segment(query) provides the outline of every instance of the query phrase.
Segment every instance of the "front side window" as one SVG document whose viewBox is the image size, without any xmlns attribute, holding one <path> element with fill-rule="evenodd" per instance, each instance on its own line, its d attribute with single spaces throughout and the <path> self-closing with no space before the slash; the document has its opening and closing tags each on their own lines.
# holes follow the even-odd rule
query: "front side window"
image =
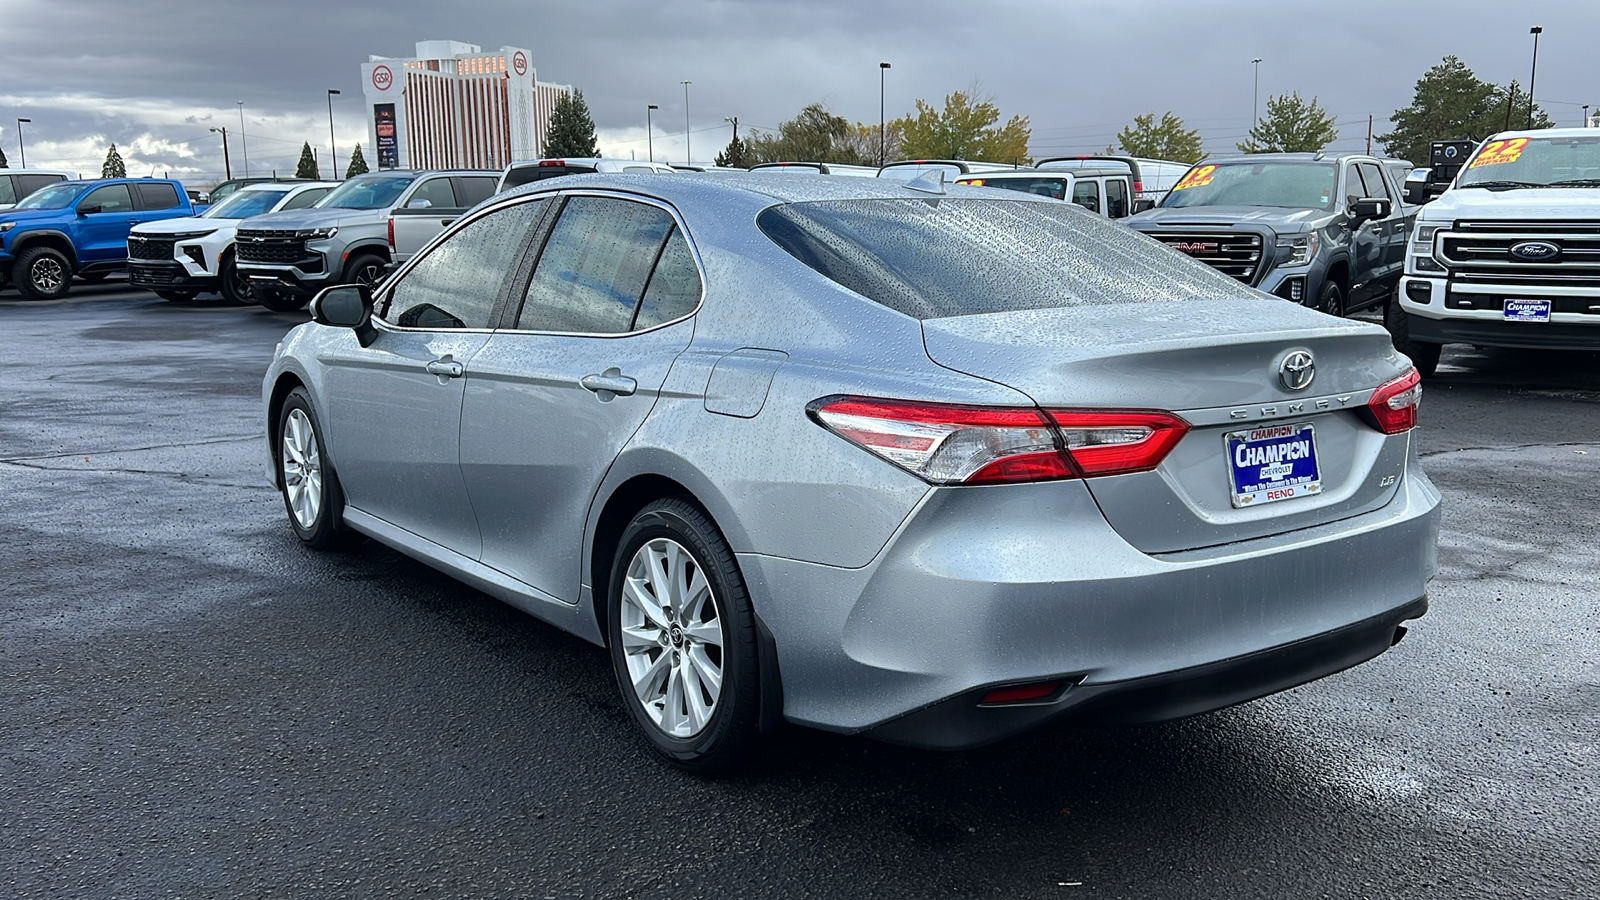
<svg viewBox="0 0 1600 900">
<path fill-rule="evenodd" d="M 406 202 L 406 208 L 454 208 L 457 204 L 450 183 L 450 179 L 441 177 L 427 180 L 422 183 Z"/>
<path fill-rule="evenodd" d="M 1376 164 L 1368 163 L 1362 163 L 1357 166 L 1361 173 L 1366 189 L 1365 197 L 1376 199 L 1390 199 L 1383 174 Z"/>
<path fill-rule="evenodd" d="M 636 312 L 650 282 L 651 273 L 676 225 L 671 215 L 657 206 L 614 198 L 583 196 L 569 198 L 534 269 L 517 322 L 518 329 L 591 334 L 621 334 L 634 329 Z"/>
<path fill-rule="evenodd" d="M 400 327 L 433 330 L 482 329 L 492 327 L 501 289 L 531 228 L 543 208 L 543 199 L 501 209 L 476 219 L 437 244 L 392 287 L 382 306 L 381 318 Z"/>
<path fill-rule="evenodd" d="M 89 193 L 79 207 L 86 210 L 98 207 L 94 212 L 105 213 L 117 213 L 130 212 L 135 209 L 126 183 L 99 187 Z"/>
<path fill-rule="evenodd" d="M 1096 213 L 1100 211 L 1099 186 L 1094 180 L 1083 180 L 1075 183 L 1072 198 L 1072 202 Z"/>
</svg>

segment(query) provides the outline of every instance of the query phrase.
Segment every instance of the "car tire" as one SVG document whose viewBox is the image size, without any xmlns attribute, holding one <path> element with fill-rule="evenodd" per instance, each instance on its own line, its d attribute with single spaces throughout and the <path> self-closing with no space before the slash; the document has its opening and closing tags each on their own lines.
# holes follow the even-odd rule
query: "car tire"
<svg viewBox="0 0 1600 900">
<path fill-rule="evenodd" d="M 151 290 L 157 297 L 168 302 L 185 302 L 195 299 L 196 293 L 192 291 Z"/>
<path fill-rule="evenodd" d="M 280 410 L 277 423 L 275 456 L 285 508 L 291 526 L 302 543 L 313 549 L 321 550 L 333 548 L 345 542 L 348 532 L 343 520 L 344 494 L 325 450 L 322 430 L 305 388 L 297 387 L 288 394 Z"/>
<path fill-rule="evenodd" d="M 231 251 L 224 254 L 218 272 L 219 283 L 217 293 L 227 303 L 234 305 L 250 305 L 253 301 L 252 293 L 249 283 L 238 274 L 234 255 Z"/>
<path fill-rule="evenodd" d="M 1409 358 L 1422 377 L 1430 377 L 1434 375 L 1440 360 L 1442 344 L 1417 341 L 1412 339 L 1409 334 L 1409 316 L 1392 297 L 1385 306 L 1385 325 L 1397 350 Z"/>
<path fill-rule="evenodd" d="M 292 312 L 302 309 L 307 305 L 308 299 L 295 294 L 268 289 L 252 288 L 252 294 L 259 305 L 266 309 L 276 312 Z"/>
<path fill-rule="evenodd" d="M 756 747 L 759 715 L 759 673 L 754 615 L 733 552 L 710 517 L 685 498 L 670 498 L 653 502 L 639 512 L 623 532 L 612 567 L 607 600 L 608 647 L 623 703 L 656 752 L 674 766 L 705 776 L 746 763 Z"/>
<path fill-rule="evenodd" d="M 1325 280 L 1319 294 L 1317 309 L 1325 313 L 1338 317 L 1343 317 L 1345 313 L 1345 300 L 1343 292 L 1338 283 L 1330 279 Z"/>
<path fill-rule="evenodd" d="M 24 249 L 16 258 L 12 271 L 12 277 L 18 290 L 24 297 L 34 300 L 50 300 L 65 296 L 71 290 L 72 266 L 66 255 L 55 249 L 44 245 Z"/>
<path fill-rule="evenodd" d="M 350 259 L 345 270 L 343 284 L 363 284 L 370 289 L 374 289 L 385 279 L 388 262 L 377 254 L 358 254 Z"/>
</svg>

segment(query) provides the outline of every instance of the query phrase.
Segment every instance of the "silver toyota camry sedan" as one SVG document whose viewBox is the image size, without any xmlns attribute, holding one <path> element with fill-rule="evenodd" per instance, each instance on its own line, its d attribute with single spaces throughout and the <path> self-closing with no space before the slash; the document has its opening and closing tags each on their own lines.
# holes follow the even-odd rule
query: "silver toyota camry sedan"
<svg viewBox="0 0 1600 900">
<path fill-rule="evenodd" d="M 462 218 L 378 288 L 330 287 L 279 347 L 262 384 L 273 475 L 298 538 L 314 549 L 342 546 L 349 531 L 369 536 L 608 650 L 624 703 L 654 749 L 681 767 L 710 772 L 740 761 L 783 722 L 931 748 L 972 748 L 1057 719 L 1159 721 L 1219 709 L 1319 678 L 1382 654 L 1424 610 L 1435 561 L 1439 495 L 1420 469 L 1412 435 L 1422 388 L 1382 327 L 1332 317 L 1260 294 L 1143 236 L 1070 205 L 992 189 L 852 179 L 691 178 L 641 175 L 563 177 L 491 199 Z"/>
</svg>

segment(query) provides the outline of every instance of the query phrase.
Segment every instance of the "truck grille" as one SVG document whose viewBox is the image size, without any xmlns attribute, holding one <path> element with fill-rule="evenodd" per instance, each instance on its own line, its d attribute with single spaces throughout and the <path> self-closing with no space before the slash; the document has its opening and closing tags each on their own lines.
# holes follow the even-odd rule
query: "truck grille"
<svg viewBox="0 0 1600 900">
<path fill-rule="evenodd" d="M 296 236 L 296 232 L 291 230 L 242 230 L 237 231 L 235 244 L 237 259 L 241 262 L 249 262 L 279 264 L 293 264 L 309 257 L 304 239 Z"/>
<path fill-rule="evenodd" d="M 1158 232 L 1150 235 L 1171 247 L 1211 266 L 1221 272 L 1247 284 L 1255 284 L 1259 275 L 1263 256 L 1263 242 L 1260 235 L 1232 232 L 1210 233 L 1192 233 Z"/>
<path fill-rule="evenodd" d="M 128 242 L 128 255 L 130 259 L 173 261 L 175 241 L 171 238 L 151 237 L 136 235 L 130 235 Z"/>
<path fill-rule="evenodd" d="M 1449 268 L 1451 283 L 1466 285 L 1498 284 L 1526 288 L 1553 287 L 1600 287 L 1600 221 L 1552 222 L 1458 222 L 1440 238 L 1439 255 Z M 1512 253 L 1512 248 L 1533 242 L 1552 245 L 1558 251 L 1545 260 L 1520 259 Z"/>
</svg>

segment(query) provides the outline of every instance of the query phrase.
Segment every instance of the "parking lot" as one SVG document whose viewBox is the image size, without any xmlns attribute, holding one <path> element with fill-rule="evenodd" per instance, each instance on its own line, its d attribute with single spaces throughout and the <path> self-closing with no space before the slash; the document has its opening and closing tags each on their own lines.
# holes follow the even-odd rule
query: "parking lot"
<svg viewBox="0 0 1600 900">
<path fill-rule="evenodd" d="M 790 728 L 757 768 L 728 779 L 699 780 L 654 761 L 623 709 L 604 653 L 372 541 L 344 554 L 311 554 L 296 541 L 266 474 L 259 381 L 276 341 L 306 314 L 158 299 L 113 280 L 43 304 L 0 293 L 0 300 L 0 785 L 0 896 L 923 897 L 1590 897 L 1600 868 L 1600 624 L 1595 536 L 1600 477 L 1600 354 L 1448 349 L 1422 403 L 1421 456 L 1446 500 L 1431 610 L 1398 647 L 1367 665 L 1261 701 L 1168 725 L 1118 729 L 1056 727 L 980 751 L 942 755 Z"/>
</svg>

